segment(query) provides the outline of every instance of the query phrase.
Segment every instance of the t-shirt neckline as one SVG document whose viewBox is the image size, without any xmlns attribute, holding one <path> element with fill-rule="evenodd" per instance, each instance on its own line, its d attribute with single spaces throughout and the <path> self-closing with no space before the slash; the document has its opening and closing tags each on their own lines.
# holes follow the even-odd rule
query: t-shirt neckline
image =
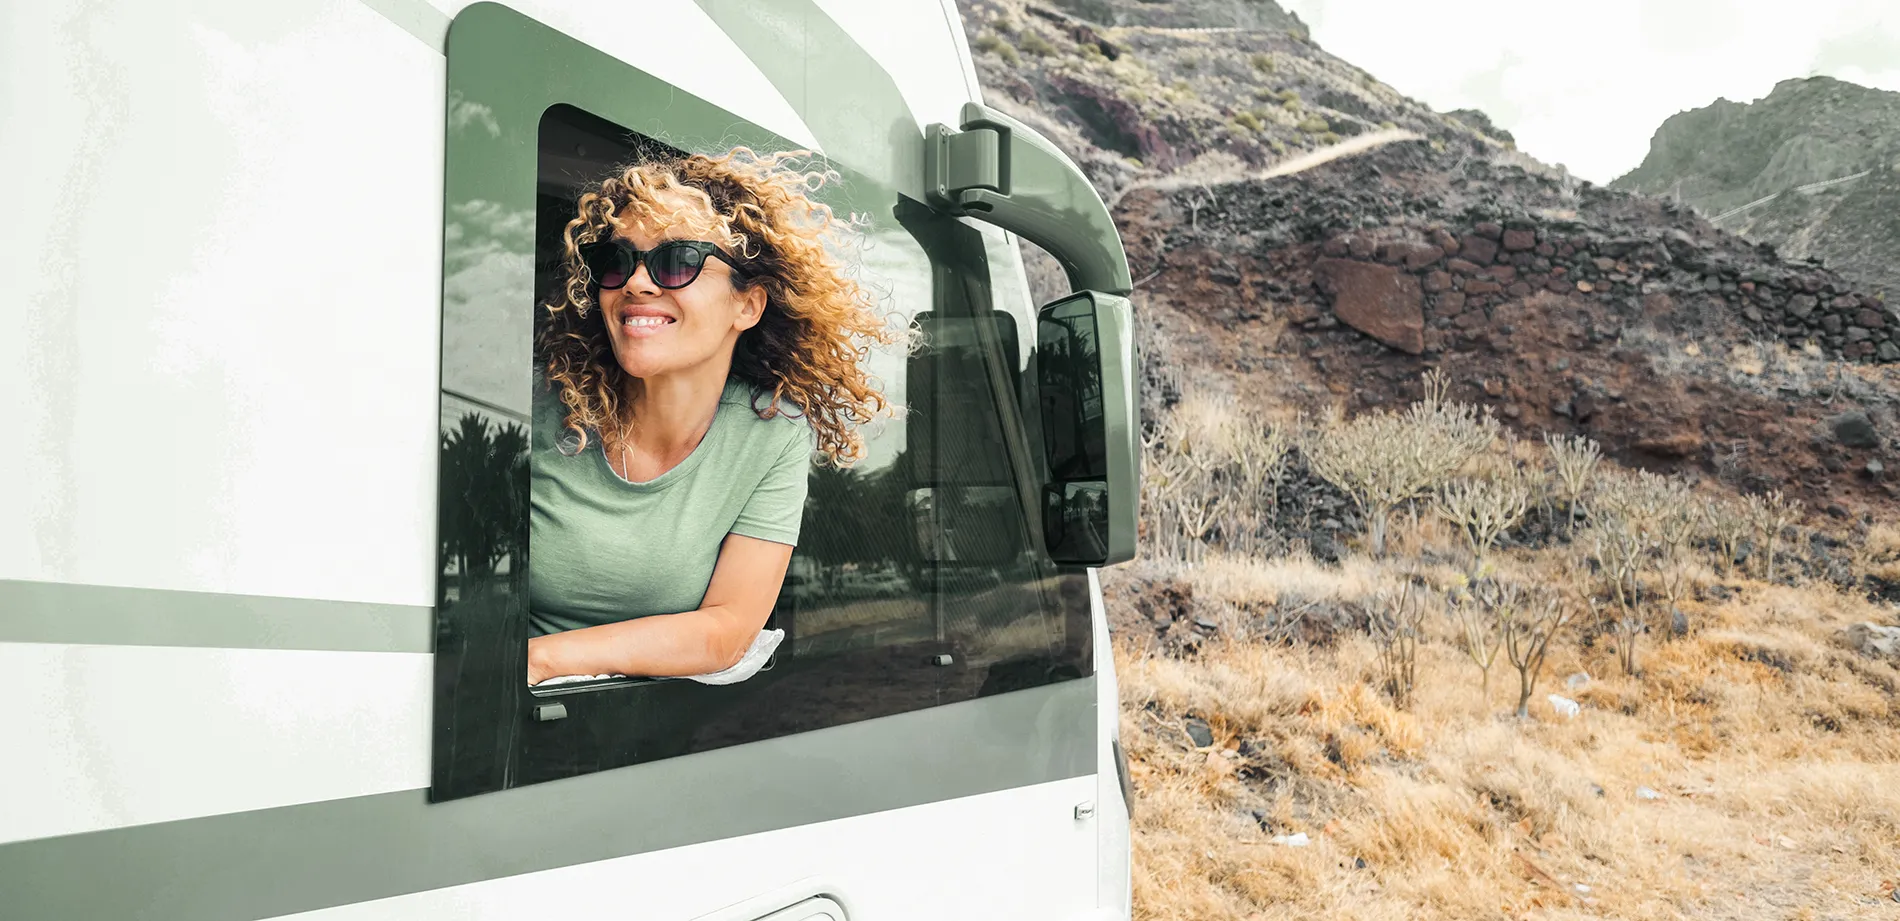
<svg viewBox="0 0 1900 921">
<path fill-rule="evenodd" d="M 735 390 L 746 389 L 747 385 L 735 379 L 729 379 L 722 393 L 713 418 L 706 432 L 689 455 L 671 468 L 650 480 L 634 481 L 626 479 L 613 470 L 605 451 L 605 438 L 596 439 L 600 444 L 598 450 L 588 452 L 596 459 L 599 469 L 613 486 L 636 492 L 649 492 L 665 488 L 690 474 L 708 454 L 714 453 L 711 445 L 723 432 L 725 426 L 723 420 L 729 414 L 724 405 L 733 399 Z"/>
</svg>

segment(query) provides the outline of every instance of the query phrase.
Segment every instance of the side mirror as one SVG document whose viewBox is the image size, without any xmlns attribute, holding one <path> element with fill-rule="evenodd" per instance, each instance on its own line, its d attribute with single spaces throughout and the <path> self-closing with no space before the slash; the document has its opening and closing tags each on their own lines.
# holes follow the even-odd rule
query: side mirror
<svg viewBox="0 0 1900 921">
<path fill-rule="evenodd" d="M 1039 311 L 1035 366 L 1048 478 L 1043 489 L 1043 519 L 1046 545 L 1052 559 L 1060 563 L 1105 567 L 1135 557 L 1140 454 L 1138 448 L 1137 389 L 1131 307 L 1127 297 L 1084 290 L 1045 306 Z"/>
</svg>

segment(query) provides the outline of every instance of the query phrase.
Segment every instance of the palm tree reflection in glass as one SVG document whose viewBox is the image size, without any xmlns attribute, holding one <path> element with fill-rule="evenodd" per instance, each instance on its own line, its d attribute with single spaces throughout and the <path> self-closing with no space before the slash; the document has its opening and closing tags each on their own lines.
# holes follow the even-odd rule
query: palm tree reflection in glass
<svg viewBox="0 0 1900 921">
<path fill-rule="evenodd" d="M 465 413 L 455 427 L 444 432 L 440 443 L 442 483 L 438 537 L 445 575 L 451 570 L 457 577 L 452 584 L 447 577 L 439 581 L 439 603 L 445 605 L 491 590 L 518 595 L 525 591 L 527 536 L 528 461 L 529 441 L 525 428 L 510 421 L 495 426 L 478 413 Z"/>
<path fill-rule="evenodd" d="M 1046 309 L 1040 318 L 1036 352 L 1037 372 L 1051 482 L 1045 492 L 1044 523 L 1052 556 L 1060 560 L 1100 559 L 1106 555 L 1108 524 L 1106 438 L 1098 336 L 1092 301 L 1084 295 Z"/>
</svg>

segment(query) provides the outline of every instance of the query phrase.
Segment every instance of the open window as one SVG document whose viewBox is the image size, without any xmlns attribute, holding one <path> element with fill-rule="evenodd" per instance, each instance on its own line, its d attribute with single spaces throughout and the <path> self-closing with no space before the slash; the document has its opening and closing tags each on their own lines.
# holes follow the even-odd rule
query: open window
<svg viewBox="0 0 1900 921">
<path fill-rule="evenodd" d="M 530 689 L 524 680 L 534 552 L 530 522 L 534 387 L 533 317 L 555 282 L 561 233 L 581 189 L 631 160 L 668 153 L 787 149 L 799 146 L 504 7 L 480 3 L 459 14 L 449 35 L 443 324 L 440 543 L 432 801 L 441 801 L 930 708 L 1082 677 L 1091 673 L 1088 585 L 1083 571 L 1051 562 L 1042 531 L 1042 450 L 1024 420 L 1037 410 L 1034 314 L 993 304 L 984 239 L 974 227 L 832 161 L 845 180 L 821 193 L 836 211 L 869 216 L 860 276 L 898 323 L 914 323 L 922 340 L 914 352 L 873 350 L 870 371 L 907 413 L 868 428 L 866 459 L 851 468 L 812 471 L 800 539 L 769 625 L 787 631 L 770 668 L 732 685 L 635 678 Z"/>
</svg>

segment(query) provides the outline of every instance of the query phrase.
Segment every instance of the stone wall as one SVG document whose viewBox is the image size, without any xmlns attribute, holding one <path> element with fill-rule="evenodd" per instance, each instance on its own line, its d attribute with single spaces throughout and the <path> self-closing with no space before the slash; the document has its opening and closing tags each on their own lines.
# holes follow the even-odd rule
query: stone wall
<svg viewBox="0 0 1900 921">
<path fill-rule="evenodd" d="M 1521 221 L 1460 227 L 1407 225 L 1342 233 L 1325 239 L 1314 271 L 1315 285 L 1330 301 L 1337 319 L 1397 349 L 1414 354 L 1466 345 L 1489 323 L 1495 306 L 1543 290 L 1597 300 L 1626 317 L 1679 315 L 1684 311 L 1714 311 L 1737 320 L 1757 339 L 1778 339 L 1797 349 L 1814 342 L 1830 358 L 1872 362 L 1900 362 L 1900 314 L 1871 295 L 1856 292 L 1837 274 L 1810 263 L 1782 263 L 1766 248 L 1749 249 L 1744 256 L 1676 228 L 1660 228 L 1651 236 L 1608 237 L 1571 224 L 1541 225 Z"/>
</svg>

